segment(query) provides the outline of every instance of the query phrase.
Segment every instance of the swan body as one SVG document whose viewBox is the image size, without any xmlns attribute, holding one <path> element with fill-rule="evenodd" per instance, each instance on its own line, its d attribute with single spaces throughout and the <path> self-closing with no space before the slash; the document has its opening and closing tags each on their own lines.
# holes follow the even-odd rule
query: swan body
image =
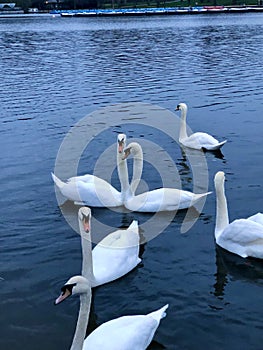
<svg viewBox="0 0 263 350">
<path fill-rule="evenodd" d="M 135 142 L 131 142 L 127 147 L 125 151 L 124 150 L 126 159 L 129 155 L 129 154 L 133 154 L 133 165 L 134 169 L 133 176 L 130 187 L 126 193 L 124 204 L 126 208 L 132 211 L 143 212 L 150 212 L 171 211 L 188 208 L 194 205 L 197 201 L 211 193 L 211 192 L 196 194 L 191 192 L 173 188 L 161 188 L 149 191 L 135 196 L 133 188 L 137 188 L 138 181 L 139 181 L 141 176 L 143 163 L 143 155 L 141 146 Z"/>
<path fill-rule="evenodd" d="M 120 229 L 113 232 L 108 235 L 95 246 L 91 254 L 91 236 L 90 232 L 91 210 L 87 207 L 83 207 L 79 209 L 78 218 L 81 238 L 83 259 L 82 270 L 82 275 L 85 277 L 89 275 L 91 276 L 91 287 L 95 287 L 115 280 L 123 276 L 135 268 L 141 261 L 139 257 L 139 230 L 137 221 L 133 221 L 127 229 L 123 230 Z"/>
<path fill-rule="evenodd" d="M 131 211 L 144 212 L 152 212 L 171 211 L 189 208 L 194 205 L 197 201 L 206 196 L 211 192 L 199 194 L 195 194 L 191 192 L 177 189 L 173 188 L 160 188 L 154 190 L 137 195 L 125 201 L 125 207 Z"/>
<path fill-rule="evenodd" d="M 227 141 L 226 140 L 221 142 L 220 142 L 212 136 L 206 133 L 202 132 L 196 132 L 189 136 L 187 135 L 186 126 L 186 122 L 187 106 L 185 103 L 181 103 L 177 106 L 176 110 L 181 110 L 181 122 L 179 138 L 179 142 L 184 146 L 189 148 L 202 150 L 213 151 L 219 150 Z"/>
<path fill-rule="evenodd" d="M 215 235 L 216 243 L 223 248 L 244 258 L 251 257 L 263 259 L 263 213 L 258 213 L 245 219 L 237 219 L 230 223 L 229 224 L 227 202 L 225 195 L 224 186 L 225 177 L 224 173 L 221 171 L 216 174 L 214 179 L 217 199 L 217 207 L 216 220 Z"/>
<path fill-rule="evenodd" d="M 139 234 L 137 221 L 133 221 L 127 230 L 118 230 L 110 234 L 101 241 L 92 251 L 93 268 L 94 280 L 93 287 L 113 281 L 123 276 L 135 268 L 142 260 L 138 257 L 139 251 Z"/>
<path fill-rule="evenodd" d="M 94 175 L 87 174 L 87 175 L 73 177 L 68 179 L 66 182 L 61 181 L 56 175 L 52 173 L 52 177 L 54 182 L 59 189 L 63 196 L 72 201 L 76 204 L 86 205 L 94 207 L 117 207 L 123 205 L 123 198 L 122 193 L 117 190 L 110 184 L 106 181 Z M 125 147 L 126 139 L 126 134 L 119 134 L 117 141 L 117 161 L 118 163 L 122 161 L 122 153 Z"/>
<path fill-rule="evenodd" d="M 88 279 L 82 276 L 74 276 L 61 288 L 62 292 L 60 296 L 56 299 L 55 304 L 58 304 L 71 295 L 80 294 L 80 307 L 78 321 L 72 345 L 70 350 L 95 350 L 99 349 L 108 350 L 145 350 L 152 340 L 162 318 L 166 316 L 165 312 L 169 305 L 166 305 L 160 309 L 146 315 L 123 316 L 104 323 L 96 329 L 84 340 L 87 326 L 91 300 L 91 289 Z"/>
<path fill-rule="evenodd" d="M 166 305 L 158 310 L 146 315 L 125 316 L 114 319 L 103 324 L 96 329 L 85 339 L 84 343 L 83 350 L 97 349 L 110 350 L 145 350 L 150 344 L 162 318 L 166 316 L 165 310 L 169 307 Z"/>
<path fill-rule="evenodd" d="M 94 175 L 88 175 L 73 177 L 69 179 L 65 182 L 62 182 L 56 175 L 52 173 L 52 177 L 54 182 L 59 189 L 63 196 L 70 200 L 75 202 L 75 204 L 88 205 L 94 207 L 117 207 L 122 205 L 121 197 L 121 193 L 106 181 Z"/>
</svg>

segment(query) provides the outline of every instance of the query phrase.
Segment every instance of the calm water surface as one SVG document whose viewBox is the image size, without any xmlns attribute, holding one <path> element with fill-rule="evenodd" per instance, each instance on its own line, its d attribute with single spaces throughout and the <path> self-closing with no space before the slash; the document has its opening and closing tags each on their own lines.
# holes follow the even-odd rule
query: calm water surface
<svg viewBox="0 0 263 350">
<path fill-rule="evenodd" d="M 1 213 L 0 330 L 0 349 L 55 350 L 70 348 L 78 310 L 78 298 L 74 298 L 56 307 L 52 304 L 63 284 L 70 276 L 81 273 L 80 239 L 65 220 L 58 206 L 50 173 L 53 169 L 60 144 L 71 127 L 87 114 L 114 103 L 147 102 L 173 111 L 179 102 L 186 102 L 189 108 L 188 123 L 193 131 L 207 131 L 220 140 L 227 138 L 228 142 L 223 149 L 223 157 L 206 154 L 209 173 L 209 189 L 213 191 L 213 177 L 217 170 L 225 170 L 227 179 L 226 186 L 231 219 L 250 215 L 263 210 L 262 158 L 263 100 L 262 62 L 263 58 L 263 14 L 238 14 L 143 18 L 67 19 L 49 16 L 0 19 L 1 77 L 1 130 L 0 147 L 1 151 L 0 192 Z M 215 220 L 215 193 L 208 197 L 199 219 L 187 233 L 181 235 L 180 228 L 187 212 L 179 212 L 163 233 L 143 246 L 141 265 L 123 279 L 95 289 L 89 331 L 108 320 L 126 314 L 147 313 L 169 302 L 168 315 L 161 323 L 150 349 L 234 349 L 261 350 L 263 341 L 263 262 L 241 259 L 216 248 L 213 235 Z M 190 164 L 176 144 L 157 131 L 134 124 L 127 125 L 114 125 L 106 134 L 102 133 L 94 141 L 97 146 L 84 154 L 79 166 L 79 174 L 92 173 L 97 157 L 110 145 L 115 143 L 117 132 L 125 131 L 129 138 L 148 139 L 162 146 L 177 165 L 183 189 L 192 190 L 192 174 Z M 135 218 L 144 223 L 150 215 L 116 212 L 97 208 L 92 214 L 97 218 L 119 228 Z M 161 180 L 147 163 L 142 177 L 150 188 L 161 186 Z M 74 216 L 77 208 L 67 202 L 63 208 Z M 119 187 L 116 171 L 112 176 L 112 183 Z"/>
</svg>

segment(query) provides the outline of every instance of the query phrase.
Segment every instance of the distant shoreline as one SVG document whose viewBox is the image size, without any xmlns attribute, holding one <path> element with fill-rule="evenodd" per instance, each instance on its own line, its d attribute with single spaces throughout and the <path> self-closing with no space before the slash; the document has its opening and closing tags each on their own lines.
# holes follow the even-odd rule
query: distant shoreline
<svg viewBox="0 0 263 350">
<path fill-rule="evenodd" d="M 114 17 L 139 16 L 182 15 L 186 14 L 190 15 L 201 14 L 206 14 L 231 13 L 256 13 L 263 12 L 263 6 L 252 5 L 250 6 L 207 6 L 185 7 L 178 7 L 156 8 L 149 8 L 107 9 L 74 10 L 57 10 L 33 12 L 28 12 L 21 10 L 8 10 L 0 11 L 0 18 L 23 17 L 36 17 L 44 15 L 58 15 L 65 18 L 70 17 Z"/>
<path fill-rule="evenodd" d="M 56 10 L 49 12 L 52 14 L 59 14 L 63 17 L 90 17 L 131 16 L 140 16 L 163 15 L 172 15 L 191 14 L 232 13 L 260 12 L 263 12 L 263 6 L 198 6 L 194 7 L 184 7 L 150 8 L 142 8 L 120 9 L 103 9 L 81 10 Z"/>
</svg>

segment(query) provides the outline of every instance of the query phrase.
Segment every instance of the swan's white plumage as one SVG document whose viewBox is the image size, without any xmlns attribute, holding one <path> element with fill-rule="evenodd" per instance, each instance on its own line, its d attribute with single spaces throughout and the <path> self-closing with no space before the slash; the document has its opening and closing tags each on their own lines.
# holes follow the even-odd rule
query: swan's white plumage
<svg viewBox="0 0 263 350">
<path fill-rule="evenodd" d="M 59 189 L 63 196 L 72 201 L 76 204 L 86 205 L 94 207 L 117 207 L 122 205 L 123 201 L 122 194 L 106 181 L 94 175 L 89 174 L 81 176 L 71 177 L 65 182 L 61 181 L 56 175 L 52 173 L 52 177 L 54 182 Z M 117 164 L 122 161 L 122 152 L 125 146 L 126 140 L 126 134 L 119 134 L 117 140 Z"/>
<path fill-rule="evenodd" d="M 140 179 L 143 165 L 143 154 L 141 146 L 137 142 L 133 142 L 128 145 L 126 150 L 129 150 L 129 154 L 133 154 L 134 159 L 133 162 L 133 178 L 130 186 L 127 192 L 126 192 L 124 204 L 126 208 L 132 211 L 141 212 L 151 212 L 172 211 L 180 209 L 185 209 L 191 207 L 198 201 L 212 192 L 197 194 L 191 192 L 173 188 L 161 188 L 150 191 L 137 195 L 130 189 L 136 188 L 139 180 Z M 136 186 L 133 186 L 133 182 L 135 182 Z"/>
<path fill-rule="evenodd" d="M 130 198 L 125 201 L 125 207 L 131 211 L 144 212 L 150 212 L 171 211 L 188 208 L 194 205 L 197 201 L 206 196 L 211 192 L 199 194 L 195 194 L 191 192 L 172 188 L 160 188 L 154 190 L 137 195 Z"/>
<path fill-rule="evenodd" d="M 263 225 L 263 214 L 261 213 L 256 213 L 258 214 L 254 214 L 254 215 L 247 218 L 247 219 L 258 223 L 262 225 Z"/>
<path fill-rule="evenodd" d="M 87 207 L 81 207 L 78 216 L 81 239 L 83 260 L 82 265 L 82 275 L 87 278 L 88 274 L 91 278 L 91 286 L 94 287 L 113 281 L 123 276 L 135 268 L 141 260 L 139 257 L 139 246 L 140 242 L 138 222 L 134 220 L 127 229 L 119 229 L 109 234 L 96 245 L 91 252 L 91 210 Z M 86 223 L 83 222 L 85 217 Z M 84 229 L 88 226 L 88 230 Z"/>
<path fill-rule="evenodd" d="M 186 138 L 180 139 L 180 143 L 185 146 L 190 148 L 197 149 L 202 149 L 206 150 L 213 151 L 220 149 L 227 141 L 226 140 L 221 142 L 220 142 L 212 136 L 206 133 L 201 132 L 197 132 L 193 134 Z"/>
<path fill-rule="evenodd" d="M 94 175 L 87 175 L 69 178 L 66 182 L 62 182 L 57 176 L 52 173 L 52 177 L 54 182 L 57 186 L 64 197 L 68 199 L 77 203 L 84 203 L 87 205 L 95 207 L 116 207 L 122 205 L 121 193 L 106 181 Z"/>
<path fill-rule="evenodd" d="M 223 172 L 218 172 L 215 176 L 215 184 L 217 199 L 217 220 L 215 230 L 216 243 L 223 248 L 244 258 L 249 257 L 253 257 L 263 259 L 263 214 L 259 213 L 245 219 L 238 219 L 229 224 L 228 219 L 226 221 L 225 217 L 228 213 L 227 208 L 227 204 L 224 192 L 224 183 L 225 177 Z M 222 221 L 225 224 L 221 225 Z"/>
<path fill-rule="evenodd" d="M 79 209 L 78 215 L 82 244 L 86 242 L 83 252 L 85 251 L 87 259 L 83 255 L 82 275 L 71 277 L 63 287 L 61 295 L 56 299 L 55 304 L 59 304 L 71 295 L 79 294 L 80 298 L 80 306 L 76 329 L 70 350 L 96 350 L 100 349 L 109 350 L 145 350 L 150 343 L 159 324 L 161 319 L 166 316 L 165 312 L 168 307 L 168 304 L 158 310 L 146 315 L 124 316 L 110 321 L 103 324 L 96 329 L 84 340 L 88 323 L 91 301 L 91 291 L 92 283 L 94 278 L 92 270 L 93 261 L 92 259 L 90 229 L 91 211 L 89 207 L 83 207 Z M 107 255 L 107 251 L 100 251 L 100 249 L 108 249 L 113 252 L 123 251 L 123 247 L 133 248 L 133 245 L 138 243 L 138 225 L 137 221 L 133 221 L 127 230 L 125 235 L 119 230 L 108 236 L 100 242 L 101 247 L 95 255 L 98 254 L 96 259 L 106 259 L 103 255 Z M 115 259 L 113 254 L 107 262 L 107 269 L 111 269 Z M 125 264 L 125 260 L 121 261 L 117 258 L 117 263 L 121 262 Z M 83 268 L 86 263 L 89 263 L 88 268 Z M 138 256 L 135 260 L 138 262 Z"/>
<path fill-rule="evenodd" d="M 168 308 L 168 304 L 156 311 L 146 315 L 124 316 L 107 322 L 103 324 L 96 329 L 85 339 L 84 343 L 83 350 L 97 349 L 110 350 L 145 350 L 151 342 L 156 330 L 158 327 L 161 319 L 166 316 L 165 311 Z"/>
<path fill-rule="evenodd" d="M 61 295 L 56 299 L 55 304 L 59 304 L 60 303 L 71 295 L 80 295 L 80 306 L 78 320 L 72 344 L 70 350 L 97 350 L 101 349 L 106 350 L 145 350 L 151 342 L 160 323 L 160 320 L 166 316 L 166 309 L 168 308 L 168 304 L 157 310 L 146 315 L 123 316 L 104 323 L 97 328 L 84 340 L 87 327 L 91 301 L 91 289 L 89 279 L 82 276 L 72 276 L 63 287 Z"/>
<path fill-rule="evenodd" d="M 194 149 L 198 149 L 200 150 L 202 149 L 210 151 L 215 151 L 219 149 L 227 142 L 226 140 L 221 142 L 220 142 L 212 136 L 206 133 L 202 132 L 196 132 L 189 136 L 187 135 L 186 126 L 186 122 L 187 106 L 185 103 L 181 103 L 177 106 L 176 110 L 181 110 L 181 123 L 180 130 L 179 141 L 183 146 Z"/>
<path fill-rule="evenodd" d="M 103 240 L 98 243 L 92 251 L 94 282 L 92 283 L 92 287 L 104 284 L 115 280 L 123 276 L 135 268 L 141 261 L 139 257 L 139 230 L 137 221 L 133 221 L 127 230 L 118 230 L 106 236 Z"/>
</svg>

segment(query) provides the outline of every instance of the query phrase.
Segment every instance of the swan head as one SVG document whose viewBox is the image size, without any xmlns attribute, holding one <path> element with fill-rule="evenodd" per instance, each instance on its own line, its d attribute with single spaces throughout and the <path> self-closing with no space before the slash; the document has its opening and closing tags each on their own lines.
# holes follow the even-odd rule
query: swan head
<svg viewBox="0 0 263 350">
<path fill-rule="evenodd" d="M 117 141 L 118 154 L 119 153 L 123 153 L 124 149 L 126 145 L 126 135 L 122 133 L 123 134 L 118 134 Z"/>
<path fill-rule="evenodd" d="M 224 185 L 225 179 L 225 173 L 222 171 L 220 171 L 216 173 L 214 179 L 215 188 L 220 188 Z"/>
<path fill-rule="evenodd" d="M 179 110 L 187 112 L 187 105 L 184 103 L 179 103 L 176 108 L 176 109 L 174 110 L 179 111 Z"/>
<path fill-rule="evenodd" d="M 140 145 L 136 142 L 134 142 L 130 143 L 127 147 L 127 148 L 124 149 L 124 153 L 123 160 L 129 157 L 129 155 L 136 156 L 139 154 L 142 154 L 142 149 Z"/>
<path fill-rule="evenodd" d="M 91 212 L 91 209 L 88 207 L 81 207 L 78 212 L 78 218 L 80 227 L 83 227 L 84 231 L 87 233 L 91 232 L 90 231 Z"/>
<path fill-rule="evenodd" d="M 55 300 L 55 305 L 59 304 L 60 303 L 72 295 L 88 293 L 90 286 L 87 279 L 82 276 L 73 276 L 67 281 L 61 289 L 61 293 L 59 297 Z"/>
</svg>

